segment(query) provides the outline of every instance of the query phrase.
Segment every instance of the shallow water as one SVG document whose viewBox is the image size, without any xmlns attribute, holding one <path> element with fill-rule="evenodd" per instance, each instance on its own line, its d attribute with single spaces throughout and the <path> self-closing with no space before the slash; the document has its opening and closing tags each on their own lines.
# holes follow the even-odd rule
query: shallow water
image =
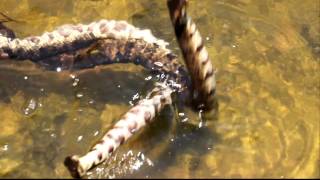
<svg viewBox="0 0 320 180">
<path fill-rule="evenodd" d="M 217 95 L 219 103 L 218 113 L 212 117 L 200 128 L 201 122 L 198 113 L 189 109 L 179 110 L 166 109 L 154 124 L 144 130 L 116 152 L 114 157 L 108 162 L 91 171 L 87 178 L 141 177 L 146 178 L 219 178 L 224 177 L 319 178 L 320 80 L 319 66 L 320 60 L 320 0 L 298 0 L 294 1 L 272 0 L 215 0 L 193 1 L 189 3 L 189 13 L 198 26 L 211 56 L 212 62 L 217 68 Z M 128 64 L 110 65 L 89 70 L 55 72 L 46 70 L 28 61 L 15 62 L 7 60 L 0 63 L 0 178 L 57 178 L 70 177 L 62 162 L 67 155 L 85 153 L 121 115 L 127 111 L 134 102 L 151 88 L 152 83 L 146 79 L 149 75 L 143 68 Z M 18 37 L 38 35 L 67 23 L 88 23 L 95 20 L 104 19 L 125 20 L 138 27 L 151 29 L 155 36 L 170 42 L 170 48 L 180 55 L 168 16 L 165 1 L 93 0 L 74 1 L 26 0 L 0 0 L 0 11 L 18 21 L 5 24 L 15 31 Z M 185 116 L 178 115 L 183 112 Z M 121 164 L 121 158 L 125 159 Z"/>
</svg>

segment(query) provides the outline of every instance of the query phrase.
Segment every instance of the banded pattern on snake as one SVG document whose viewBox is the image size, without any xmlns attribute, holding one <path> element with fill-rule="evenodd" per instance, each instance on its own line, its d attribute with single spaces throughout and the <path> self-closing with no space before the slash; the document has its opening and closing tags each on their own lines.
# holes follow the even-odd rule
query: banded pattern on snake
<svg viewBox="0 0 320 180">
<path fill-rule="evenodd" d="M 153 36 L 150 30 L 141 30 L 131 25 L 124 21 L 113 21 L 103 20 L 86 25 L 64 25 L 51 32 L 47 32 L 40 36 L 35 36 L 19 39 L 5 36 L 0 34 L 0 59 L 30 60 L 46 67 L 51 68 L 56 66 L 65 69 L 71 68 L 76 69 L 90 68 L 99 65 L 117 63 L 134 63 L 142 66 L 149 70 L 166 74 L 167 76 L 165 83 L 158 84 L 147 96 L 147 98 L 140 101 L 114 125 L 114 127 L 105 134 L 100 142 L 95 145 L 88 153 L 81 157 L 76 155 L 67 157 L 65 163 L 73 177 L 82 177 L 88 170 L 106 160 L 115 150 L 138 130 L 153 120 L 156 114 L 160 112 L 167 105 L 172 103 L 171 94 L 174 92 L 183 93 L 194 96 L 194 102 L 203 105 L 201 108 L 210 109 L 213 103 L 215 88 L 215 81 L 213 68 L 196 26 L 186 14 L 186 0 L 167 0 L 172 22 L 175 28 L 176 35 L 186 63 L 187 69 L 178 62 L 177 56 L 165 47 L 168 43 Z M 192 82 L 190 78 L 188 73 L 190 73 Z"/>
<path fill-rule="evenodd" d="M 215 104 L 215 98 L 214 98 L 216 86 L 215 75 L 215 71 L 212 65 L 211 60 L 207 51 L 204 45 L 200 34 L 195 24 L 187 14 L 187 0 L 168 0 L 167 3 L 170 15 L 171 21 L 174 27 L 176 36 L 186 64 L 192 79 L 192 88 L 191 88 L 194 104 L 200 108 L 211 109 Z"/>
<path fill-rule="evenodd" d="M 149 30 L 141 30 L 124 21 L 106 20 L 102 20 L 97 22 L 93 22 L 88 25 L 81 24 L 75 25 L 64 25 L 51 32 L 47 32 L 39 36 L 33 36 L 22 39 L 13 39 L 0 35 L 0 48 L 2 51 L 0 57 L 8 57 L 16 59 L 26 59 L 37 60 L 56 55 L 60 53 L 77 50 L 79 48 L 87 46 L 98 39 L 106 38 L 122 40 L 135 39 L 141 39 L 146 42 L 151 44 L 154 43 L 166 51 L 170 51 L 166 49 L 167 43 L 154 37 Z"/>
</svg>

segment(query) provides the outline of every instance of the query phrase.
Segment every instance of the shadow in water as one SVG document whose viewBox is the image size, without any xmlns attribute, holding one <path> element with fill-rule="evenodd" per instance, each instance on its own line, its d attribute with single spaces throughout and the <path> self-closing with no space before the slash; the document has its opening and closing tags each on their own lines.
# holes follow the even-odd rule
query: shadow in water
<svg viewBox="0 0 320 180">
<path fill-rule="evenodd" d="M 188 172 L 191 173 L 195 172 L 198 167 L 200 163 L 200 157 L 204 155 L 210 151 L 214 146 L 214 144 L 219 142 L 219 135 L 213 132 L 208 127 L 204 127 L 200 128 L 195 125 L 189 124 L 180 124 L 177 128 L 177 132 L 176 137 L 172 143 L 168 147 L 160 158 L 158 163 L 155 167 L 158 172 L 165 171 L 170 165 L 174 165 L 177 161 L 177 157 L 185 154 L 192 155 L 190 162 L 188 162 L 189 169 L 193 171 Z M 151 175 L 150 173 L 150 177 L 158 177 L 157 173 Z M 190 174 L 187 177 L 194 177 L 194 175 Z"/>
<path fill-rule="evenodd" d="M 208 126 L 204 126 L 200 128 L 198 125 L 184 122 L 179 122 L 174 116 L 172 120 L 175 123 L 171 123 L 175 127 L 170 131 L 170 135 L 165 138 L 168 138 L 161 141 L 167 143 L 165 147 L 158 155 L 153 161 L 155 166 L 145 166 L 143 167 L 132 175 L 123 176 L 123 178 L 135 177 L 144 178 L 167 178 L 163 176 L 163 172 L 168 172 L 168 168 L 173 167 L 178 163 L 179 159 L 185 155 L 191 157 L 191 159 L 187 160 L 186 165 L 190 171 L 187 172 L 194 173 L 199 166 L 201 163 L 199 158 L 203 156 L 213 150 L 215 144 L 219 143 L 220 139 L 219 135 L 212 130 L 213 128 Z M 159 131 L 157 123 L 155 123 L 153 127 L 150 127 L 149 131 Z M 188 174 L 187 177 L 196 177 L 192 174 Z M 150 145 L 154 147 L 152 148 L 157 148 L 155 143 Z M 149 135 L 154 137 L 154 133 Z"/>
<path fill-rule="evenodd" d="M 128 103 L 136 93 L 144 95 L 147 91 L 153 87 L 153 80 L 147 81 L 144 78 L 149 75 L 142 68 L 132 64 L 122 64 L 110 65 L 93 69 L 80 70 L 76 72 L 68 71 L 57 72 L 44 70 L 36 65 L 30 65 L 30 62 L 13 62 L 7 61 L 0 65 L 0 102 L 7 103 L 11 103 L 10 98 L 20 91 L 27 97 L 37 98 L 44 97 L 51 92 L 62 96 L 72 101 L 78 99 L 76 96 L 79 92 L 83 94 L 83 99 L 88 100 L 94 100 L 99 105 L 109 103 L 113 104 Z M 5 64 L 7 62 L 13 66 L 8 68 Z M 78 79 L 77 85 L 75 85 L 75 79 Z M 129 68 L 131 70 L 125 71 L 125 68 Z M 75 78 L 69 76 L 74 74 Z M 117 68 L 123 66 L 124 68 Z"/>
</svg>

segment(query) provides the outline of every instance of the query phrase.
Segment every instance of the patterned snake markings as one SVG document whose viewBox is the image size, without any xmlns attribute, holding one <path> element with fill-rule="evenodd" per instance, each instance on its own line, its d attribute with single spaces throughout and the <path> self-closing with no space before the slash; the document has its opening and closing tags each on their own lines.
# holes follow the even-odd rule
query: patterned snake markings
<svg viewBox="0 0 320 180">
<path fill-rule="evenodd" d="M 0 21 L 0 36 L 5 36 L 3 37 L 14 39 L 16 37 L 14 32 L 10 29 L 5 26 L 4 23 L 10 22 L 14 22 L 15 20 L 12 19 L 4 14 L 0 12 L 0 15 L 5 19 L 1 20 Z M 0 59 L 7 58 L 8 58 L 7 54 L 2 51 L 2 49 L 0 49 Z"/>
<path fill-rule="evenodd" d="M 122 144 L 126 141 L 136 132 L 143 127 L 152 122 L 157 114 L 159 114 L 166 105 L 170 105 L 172 102 L 171 96 L 172 90 L 164 85 L 159 85 L 153 89 L 151 93 L 148 94 L 147 98 L 142 100 L 125 114 L 123 116 L 103 137 L 88 153 L 81 157 L 75 155 L 67 157 L 65 161 L 65 165 L 67 166 L 71 173 L 73 177 L 78 178 L 86 174 L 87 171 L 93 167 L 103 162 L 110 157 L 115 150 Z"/>
<path fill-rule="evenodd" d="M 122 117 L 102 138 L 90 151 L 81 157 L 77 155 L 68 156 L 64 162 L 73 177 L 79 178 L 86 174 L 86 172 L 104 161 L 122 144 L 130 138 L 133 134 L 146 125 L 153 121 L 156 115 L 161 112 L 166 105 L 171 105 L 173 101 L 171 97 L 172 93 L 176 92 L 179 94 L 190 95 L 197 108 L 208 110 L 214 108 L 215 98 L 215 73 L 213 68 L 207 51 L 202 41 L 200 34 L 195 25 L 186 13 L 187 0 L 168 0 L 168 6 L 172 23 L 174 27 L 176 36 L 186 63 L 187 69 L 178 62 L 177 56 L 165 47 L 168 43 L 153 36 L 150 30 L 141 30 L 131 25 L 124 21 L 103 20 L 86 25 L 81 24 L 75 25 L 64 25 L 51 32 L 47 32 L 39 36 L 33 36 L 22 39 L 15 38 L 14 34 L 10 34 L 11 30 L 7 28 L 0 22 L 0 55 L 0 59 L 30 60 L 50 69 L 55 66 L 65 69 L 71 68 L 76 69 L 91 68 L 98 65 L 118 63 L 133 63 L 142 66 L 151 71 L 155 71 L 166 75 L 166 81 L 163 83 L 157 83 L 154 89 L 149 93 L 145 99 L 141 100 Z M 186 101 L 182 99 L 178 101 Z"/>
<path fill-rule="evenodd" d="M 171 21 L 174 27 L 175 33 L 186 64 L 192 79 L 192 93 L 195 104 L 201 108 L 210 109 L 215 105 L 215 98 L 214 98 L 216 86 L 215 77 L 215 71 L 212 65 L 211 60 L 206 49 L 204 45 L 200 34 L 195 24 L 187 14 L 187 0 L 168 0 L 167 3 L 170 14 Z"/>
</svg>

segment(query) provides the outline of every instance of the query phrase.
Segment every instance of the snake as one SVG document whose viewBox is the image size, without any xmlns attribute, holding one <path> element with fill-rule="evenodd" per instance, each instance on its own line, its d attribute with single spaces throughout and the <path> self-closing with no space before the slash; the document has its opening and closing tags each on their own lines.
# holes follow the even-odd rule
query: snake
<svg viewBox="0 0 320 180">
<path fill-rule="evenodd" d="M 216 86 L 215 77 L 215 69 L 213 68 L 211 60 L 202 40 L 201 36 L 195 24 L 187 14 L 187 0 L 167 0 L 170 17 L 178 43 L 183 55 L 186 66 L 180 63 L 177 55 L 167 48 L 168 43 L 161 39 L 156 38 L 149 29 L 140 29 L 124 21 L 106 20 L 105 19 L 87 24 L 79 24 L 75 25 L 69 24 L 63 25 L 50 32 L 46 32 L 39 36 L 32 36 L 21 39 L 15 37 L 11 30 L 7 28 L 0 21 L 0 59 L 25 60 L 29 60 L 48 68 L 69 69 L 67 68 L 78 69 L 92 68 L 96 66 L 118 63 L 133 63 L 153 72 L 157 72 L 166 75 L 165 82 L 156 83 L 154 89 L 147 94 L 146 98 L 141 100 L 126 113 L 122 116 L 118 122 L 83 156 L 73 155 L 66 157 L 64 163 L 73 177 L 78 178 L 83 176 L 91 169 L 108 159 L 117 148 L 126 141 L 134 134 L 148 124 L 152 122 L 156 115 L 160 113 L 164 107 L 173 103 L 172 93 L 176 93 L 191 98 L 180 98 L 179 100 L 198 109 L 208 110 L 213 108 L 216 100 L 215 95 Z"/>
</svg>

